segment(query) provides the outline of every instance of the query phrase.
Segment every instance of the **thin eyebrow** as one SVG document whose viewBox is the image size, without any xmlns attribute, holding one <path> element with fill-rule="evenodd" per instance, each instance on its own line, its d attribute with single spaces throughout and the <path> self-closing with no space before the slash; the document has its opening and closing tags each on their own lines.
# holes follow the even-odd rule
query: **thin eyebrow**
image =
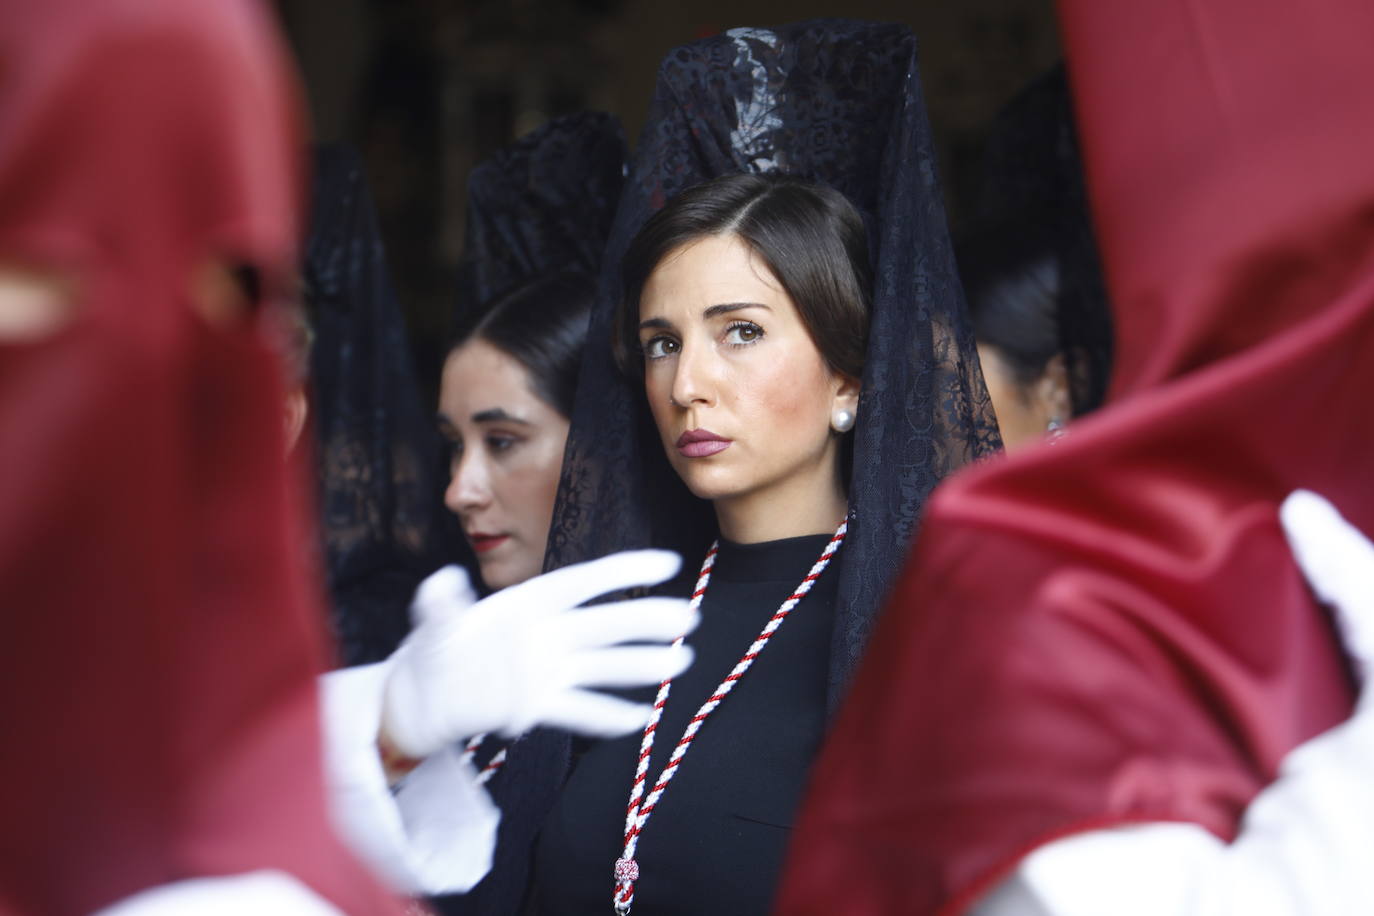
<svg viewBox="0 0 1374 916">
<path fill-rule="evenodd" d="M 734 303 L 724 303 L 711 306 L 705 309 L 702 314 L 704 319 L 709 319 L 740 310 L 754 308 L 771 311 L 771 307 L 763 303 L 751 302 L 736 302 Z M 665 318 L 657 317 L 640 321 L 639 330 L 661 329 L 670 330 L 674 329 L 672 323 Z"/>
<path fill-rule="evenodd" d="M 738 302 L 713 305 L 704 310 L 702 317 L 708 319 L 743 309 L 756 308 L 771 311 L 770 307 L 766 304 L 754 302 Z"/>
<path fill-rule="evenodd" d="M 473 422 L 479 424 L 493 422 L 510 422 L 525 426 L 532 426 L 529 421 L 513 415 L 499 407 L 476 412 L 472 417 Z"/>
</svg>

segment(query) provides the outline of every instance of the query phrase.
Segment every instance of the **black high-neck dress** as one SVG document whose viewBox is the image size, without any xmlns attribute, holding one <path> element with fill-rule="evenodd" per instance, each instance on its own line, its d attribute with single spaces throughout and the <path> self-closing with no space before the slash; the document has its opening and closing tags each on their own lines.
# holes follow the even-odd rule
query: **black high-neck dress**
<svg viewBox="0 0 1374 916">
<path fill-rule="evenodd" d="M 633 907 L 634 916 L 767 914 L 811 763 L 820 748 L 826 721 L 826 687 L 842 548 L 808 595 L 800 601 L 738 684 L 704 724 L 640 837 L 636 858 L 641 870 Z M 722 541 L 702 608 L 702 624 L 687 638 L 697 657 L 691 669 L 674 681 L 653 749 L 648 777 L 651 786 L 692 716 L 743 655 L 769 619 L 807 573 L 831 536 L 813 535 L 745 546 Z M 613 866 L 621 854 L 626 809 L 641 737 L 640 733 L 594 744 L 581 756 L 543 828 L 535 853 L 535 912 L 543 916 L 605 915 L 612 912 Z"/>
</svg>

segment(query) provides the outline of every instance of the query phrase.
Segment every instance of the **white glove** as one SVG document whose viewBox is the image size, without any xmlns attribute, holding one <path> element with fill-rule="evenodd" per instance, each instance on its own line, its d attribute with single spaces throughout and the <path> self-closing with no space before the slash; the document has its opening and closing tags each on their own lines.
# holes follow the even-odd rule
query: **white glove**
<svg viewBox="0 0 1374 916">
<path fill-rule="evenodd" d="M 1343 643 L 1357 674 L 1366 688 L 1374 661 L 1374 544 L 1345 520 L 1327 500 L 1311 491 L 1297 490 L 1288 497 L 1280 509 L 1280 518 L 1296 559 L 1315 595 L 1332 609 Z M 1368 713 L 1374 705 L 1374 692 L 1363 688 L 1356 717 L 1374 719 Z"/>
<path fill-rule="evenodd" d="M 393 791 L 389 786 L 377 746 L 385 687 L 390 669 L 390 661 L 328 672 L 320 680 L 330 812 L 337 830 L 348 845 L 399 893 L 433 895 L 468 892 L 491 868 L 501 815 L 489 795 L 478 783 L 472 766 L 464 761 L 461 746 L 450 746 L 430 755 Z"/>
<path fill-rule="evenodd" d="M 234 876 L 188 879 L 146 890 L 98 912 L 93 916 L 185 916 L 190 913 L 199 916 L 240 916 L 246 912 L 258 916 L 343 916 L 340 911 L 291 876 L 275 870 L 263 870 Z"/>
<path fill-rule="evenodd" d="M 578 609 L 578 605 L 609 592 L 662 582 L 677 573 L 681 560 L 672 553 L 648 550 L 622 553 L 539 576 L 476 602 L 465 572 L 453 565 L 437 572 L 420 584 L 411 611 L 417 626 L 393 656 L 384 696 L 382 731 L 389 743 L 400 752 L 419 759 L 456 740 L 494 730 L 513 737 L 539 724 L 597 736 L 616 736 L 644 727 L 651 708 L 586 689 L 590 687 L 630 688 L 657 684 L 682 672 L 691 663 L 692 651 L 684 645 L 618 645 L 629 642 L 669 643 L 694 628 L 698 617 L 682 599 L 645 598 Z"/>
</svg>

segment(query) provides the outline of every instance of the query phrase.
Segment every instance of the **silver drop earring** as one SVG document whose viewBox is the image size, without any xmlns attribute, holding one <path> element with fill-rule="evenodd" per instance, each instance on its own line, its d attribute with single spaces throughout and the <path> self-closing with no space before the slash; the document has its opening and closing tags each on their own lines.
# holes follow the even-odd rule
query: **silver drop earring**
<svg viewBox="0 0 1374 916">
<path fill-rule="evenodd" d="M 836 432 L 843 433 L 847 432 L 853 427 L 855 420 L 855 416 L 853 412 L 847 409 L 842 408 L 836 410 L 832 416 L 831 426 Z"/>
<path fill-rule="evenodd" d="M 1063 437 L 1067 431 L 1064 427 L 1064 424 L 1057 418 L 1051 418 L 1047 424 L 1046 433 L 1047 440 L 1052 443 Z"/>
</svg>

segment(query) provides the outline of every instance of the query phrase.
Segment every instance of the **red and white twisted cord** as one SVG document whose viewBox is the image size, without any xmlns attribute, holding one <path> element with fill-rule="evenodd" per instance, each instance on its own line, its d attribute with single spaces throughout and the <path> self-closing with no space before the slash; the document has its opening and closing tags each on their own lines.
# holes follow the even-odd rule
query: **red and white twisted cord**
<svg viewBox="0 0 1374 916">
<path fill-rule="evenodd" d="M 476 780 L 479 785 L 484 785 L 502 768 L 506 761 L 509 747 L 502 748 L 478 773 Z M 460 762 L 464 764 L 472 763 L 475 759 L 477 752 L 488 736 L 484 733 L 473 737 L 467 742 Z"/>
<path fill-rule="evenodd" d="M 637 838 L 638 832 L 636 821 L 643 792 L 655 734 L 673 682 L 669 678 L 660 685 L 653 707 L 650 720 L 642 736 L 634 781 L 632 785 L 624 835 L 628 838 Z M 718 542 L 712 544 L 705 557 L 690 602 L 691 611 L 697 612 L 703 599 L 718 550 Z M 679 646 L 685 641 L 685 635 L 675 639 L 674 646 Z M 631 854 L 623 858 L 632 858 L 633 847 L 627 847 Z"/>
<path fill-rule="evenodd" d="M 671 687 L 671 680 L 664 681 L 660 686 L 649 721 L 643 735 L 628 807 L 622 855 L 615 863 L 615 887 L 613 902 L 617 914 L 628 914 L 633 903 L 635 883 L 639 877 L 639 867 L 634 857 L 639 837 L 703 723 L 733 689 L 792 610 L 809 591 L 825 569 L 847 534 L 847 520 L 841 524 L 803 580 L 766 623 L 761 632 L 740 660 L 690 720 L 648 796 L 644 798 L 644 788 L 655 736 Z M 691 609 L 698 610 L 705 594 L 718 549 L 718 541 L 708 551 L 691 598 Z M 673 645 L 681 645 L 685 637 L 679 637 Z"/>
</svg>

